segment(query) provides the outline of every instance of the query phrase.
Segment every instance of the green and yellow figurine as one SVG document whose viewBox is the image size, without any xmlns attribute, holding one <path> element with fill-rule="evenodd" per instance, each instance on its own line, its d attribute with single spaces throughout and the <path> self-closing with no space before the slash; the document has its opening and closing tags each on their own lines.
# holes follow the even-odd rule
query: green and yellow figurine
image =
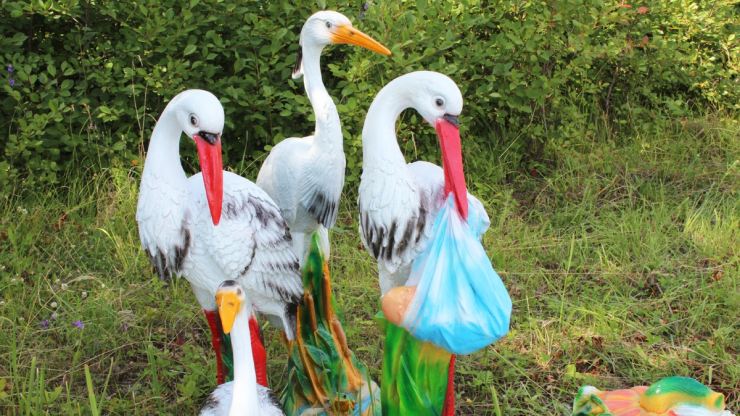
<svg viewBox="0 0 740 416">
<path fill-rule="evenodd" d="M 280 397 L 286 416 L 310 415 L 315 416 L 328 415 L 381 416 L 380 393 L 379 388 L 369 377 L 367 367 L 357 359 L 348 346 L 341 322 L 336 312 L 337 308 L 332 296 L 329 268 L 320 249 L 318 236 L 316 232 L 312 237 L 310 250 L 302 272 L 304 289 L 304 300 L 297 313 L 296 340 L 290 344 L 287 384 Z"/>
<path fill-rule="evenodd" d="M 730 411 L 726 410 L 724 397 L 721 393 L 715 392 L 696 380 L 686 377 L 673 376 L 662 379 L 650 386 L 640 386 L 628 389 L 609 391 L 601 391 L 592 386 L 585 386 L 580 389 L 573 405 L 573 416 L 727 416 L 735 416 Z"/>
</svg>

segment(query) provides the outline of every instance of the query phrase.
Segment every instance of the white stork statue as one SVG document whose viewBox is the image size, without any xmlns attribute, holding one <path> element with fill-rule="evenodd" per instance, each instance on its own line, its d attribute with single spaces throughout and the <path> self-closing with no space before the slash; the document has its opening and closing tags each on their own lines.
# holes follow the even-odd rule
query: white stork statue
<svg viewBox="0 0 740 416">
<path fill-rule="evenodd" d="M 467 217 L 468 201 L 474 209 L 479 210 L 487 228 L 490 223 L 481 202 L 467 192 L 462 163 L 461 145 L 458 130 L 458 116 L 462 110 L 463 102 L 462 95 L 455 83 L 446 76 L 435 72 L 419 71 L 400 76 L 386 85 L 376 96 L 367 114 L 363 130 L 363 171 L 359 190 L 360 232 L 363 244 L 378 263 L 381 292 L 385 294 L 394 287 L 404 285 L 409 276 L 411 264 L 419 253 L 425 249 L 434 220 L 448 193 L 453 192 L 456 204 L 463 217 Z M 437 129 L 442 155 L 444 169 L 429 162 L 419 161 L 407 164 L 398 144 L 395 131 L 396 121 L 401 112 L 408 108 L 415 108 L 431 126 L 444 126 Z"/>
<path fill-rule="evenodd" d="M 246 289 L 255 310 L 281 319 L 287 338 L 292 339 L 296 308 L 303 294 L 298 261 L 293 253 L 290 233 L 279 209 L 263 190 L 248 180 L 222 169 L 220 141 L 224 123 L 224 111 L 218 99 L 208 91 L 188 90 L 177 95 L 166 107 L 155 126 L 150 142 L 142 176 L 136 217 L 142 244 L 161 278 L 166 279 L 174 274 L 184 276 L 190 283 L 196 297 L 207 317 L 217 358 L 217 379 L 220 385 L 224 378 L 220 347 L 220 336 L 214 295 L 223 280 L 236 280 Z M 197 147 L 202 172 L 187 178 L 180 161 L 179 144 L 182 133 L 193 139 Z M 266 382 L 263 356 L 257 356 L 260 380 Z M 256 354 L 264 354 L 264 346 L 254 337 Z"/>
<path fill-rule="evenodd" d="M 293 239 L 294 251 L 302 264 L 309 246 L 312 233 L 319 229 L 324 256 L 329 256 L 328 230 L 335 224 L 339 201 L 344 182 L 345 162 L 341 124 L 336 107 L 323 84 L 320 65 L 320 56 L 324 47 L 331 44 L 354 44 L 384 55 L 390 55 L 390 51 L 379 43 L 353 27 L 349 19 L 340 13 L 332 11 L 321 11 L 310 16 L 303 26 L 300 36 L 300 46 L 297 63 L 293 73 L 293 78 L 304 77 L 304 86 L 315 114 L 315 130 L 313 136 L 285 139 L 273 148 L 260 169 L 256 183 L 270 195 L 279 207 L 290 229 Z"/>
<path fill-rule="evenodd" d="M 224 332 L 231 335 L 231 339 L 234 362 L 234 380 L 219 386 L 211 393 L 201 411 L 199 416 L 240 416 L 244 415 L 261 416 L 280 416 L 284 415 L 269 389 L 258 384 L 256 374 L 251 342 L 246 340 L 251 339 L 249 322 L 251 305 L 238 283 L 232 280 L 225 280 L 219 287 L 215 296 Z"/>
<path fill-rule="evenodd" d="M 385 295 L 392 288 L 405 285 L 409 277 L 413 261 L 429 244 L 434 220 L 449 194 L 453 194 L 457 209 L 463 218 L 467 217 L 469 207 L 479 212 L 477 216 L 483 219 L 482 228 L 487 229 L 490 221 L 480 201 L 467 193 L 463 171 L 461 145 L 458 127 L 458 118 L 463 106 L 462 94 L 455 83 L 446 76 L 435 72 L 419 71 L 400 76 L 389 83 L 377 94 L 367 114 L 362 134 L 363 146 L 363 166 L 358 201 L 360 214 L 359 223 L 360 235 L 366 249 L 378 263 L 381 293 Z M 407 164 L 398 144 L 395 131 L 396 123 L 401 111 L 412 107 L 430 124 L 435 127 L 442 153 L 443 169 L 429 162 L 421 161 Z M 453 383 L 455 355 L 450 361 L 444 416 L 454 415 L 454 388 Z"/>
</svg>

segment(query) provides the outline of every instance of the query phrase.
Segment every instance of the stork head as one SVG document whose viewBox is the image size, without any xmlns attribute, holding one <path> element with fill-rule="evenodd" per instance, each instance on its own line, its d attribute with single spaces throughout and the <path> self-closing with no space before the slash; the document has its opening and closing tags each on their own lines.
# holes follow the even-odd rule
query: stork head
<svg viewBox="0 0 740 416">
<path fill-rule="evenodd" d="M 246 297 L 244 291 L 236 281 L 232 280 L 226 280 L 221 283 L 216 292 L 216 301 L 224 333 L 228 334 L 231 332 L 235 319 L 245 302 Z"/>
<path fill-rule="evenodd" d="M 467 191 L 464 175 L 458 117 L 462 113 L 463 101 L 461 92 L 453 80 L 440 73 L 428 71 L 419 71 L 404 75 L 392 81 L 405 83 L 405 90 L 412 107 L 416 109 L 424 119 L 435 128 L 441 149 L 445 176 L 445 189 L 447 193 L 453 193 L 458 210 L 463 218 L 467 218 Z"/>
<path fill-rule="evenodd" d="M 328 45 L 335 44 L 350 44 L 363 47 L 380 54 L 387 55 L 391 54 L 390 50 L 369 36 L 355 28 L 347 17 L 340 13 L 326 10 L 318 12 L 310 16 L 303 26 L 300 36 L 300 45 L 320 49 Z M 294 79 L 302 75 L 301 64 L 302 52 L 299 47 L 299 56 L 293 74 Z"/>
<path fill-rule="evenodd" d="M 218 99 L 211 93 L 207 91 L 194 89 L 185 91 L 177 95 L 170 103 L 166 111 L 174 112 L 177 121 L 183 132 L 194 140 L 198 151 L 200 165 L 211 216 L 214 226 L 219 223 L 222 209 L 223 189 L 223 171 L 221 149 L 221 137 L 224 125 L 224 110 Z"/>
</svg>

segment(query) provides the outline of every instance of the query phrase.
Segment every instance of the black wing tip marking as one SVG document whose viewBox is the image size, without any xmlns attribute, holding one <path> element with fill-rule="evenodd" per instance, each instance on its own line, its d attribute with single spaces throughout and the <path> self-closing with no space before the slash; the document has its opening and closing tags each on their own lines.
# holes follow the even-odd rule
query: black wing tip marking
<svg viewBox="0 0 740 416">
<path fill-rule="evenodd" d="M 214 390 L 207 398 L 201 410 L 201 412 L 209 410 L 213 410 L 217 408 L 219 403 L 218 399 L 216 396 L 216 391 Z"/>
<path fill-rule="evenodd" d="M 191 234 L 189 230 L 183 225 L 181 229 L 182 244 L 175 247 L 175 255 L 174 268 L 178 273 L 182 268 L 182 266 L 187 255 L 191 244 Z"/>
<path fill-rule="evenodd" d="M 230 220 L 238 219 L 242 215 L 248 212 L 253 213 L 253 215 L 262 227 L 266 227 L 271 223 L 275 223 L 279 227 L 285 230 L 283 239 L 289 242 L 292 240 L 287 224 L 281 214 L 279 208 L 267 201 L 253 195 L 249 195 L 239 203 L 232 200 L 224 202 L 224 217 Z"/>
<path fill-rule="evenodd" d="M 333 227 L 336 221 L 338 201 L 329 199 L 323 192 L 317 191 L 310 200 L 310 202 L 306 208 L 310 215 L 315 218 L 317 222 L 327 228 Z"/>
<path fill-rule="evenodd" d="M 267 389 L 267 397 L 269 401 L 269 404 L 275 407 L 280 408 L 281 408 L 278 398 L 275 392 L 271 389 Z"/>
<path fill-rule="evenodd" d="M 183 224 L 181 231 L 181 240 L 180 244 L 175 244 L 172 250 L 168 251 L 174 254 L 174 257 L 168 257 L 161 248 L 157 247 L 155 254 L 148 250 L 145 250 L 148 256 L 150 261 L 159 277 L 162 281 L 167 282 L 171 280 L 173 275 L 181 272 L 182 267 L 191 247 L 191 235 L 189 230 Z"/>
<path fill-rule="evenodd" d="M 297 314 L 299 306 L 302 304 L 302 296 L 299 299 L 293 302 L 287 303 L 285 307 L 285 311 L 286 319 L 290 328 L 290 332 L 294 334 L 294 336 L 298 336 L 296 333 Z"/>
<path fill-rule="evenodd" d="M 146 252 L 149 259 L 155 271 L 155 272 L 162 281 L 167 282 L 171 279 L 171 274 L 167 264 L 167 260 L 163 251 L 159 247 L 153 255 L 147 248 Z"/>
<path fill-rule="evenodd" d="M 403 228 L 403 232 L 400 240 L 396 241 L 396 236 L 399 226 L 397 220 L 392 221 L 390 227 L 387 227 L 383 224 L 377 224 L 372 221 L 367 213 L 361 210 L 360 217 L 360 223 L 365 241 L 372 256 L 377 260 L 383 259 L 390 261 L 393 256 L 402 256 L 410 247 L 412 243 L 418 244 L 423 236 L 427 226 L 428 208 L 428 202 L 425 198 L 421 198 L 418 212 L 409 219 Z M 387 237 L 387 245 L 383 245 L 386 239 Z"/>
<path fill-rule="evenodd" d="M 296 60 L 292 70 L 292 78 L 295 79 L 301 76 L 302 74 L 302 47 L 299 46 L 298 50 L 297 51 Z"/>
</svg>

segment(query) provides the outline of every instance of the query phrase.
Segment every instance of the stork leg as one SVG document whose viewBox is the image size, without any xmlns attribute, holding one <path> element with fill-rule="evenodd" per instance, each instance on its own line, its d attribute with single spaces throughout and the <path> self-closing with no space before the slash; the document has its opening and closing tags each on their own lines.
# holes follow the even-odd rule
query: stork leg
<svg viewBox="0 0 740 416">
<path fill-rule="evenodd" d="M 455 401 L 454 382 L 455 366 L 456 356 L 453 354 L 451 357 L 448 372 L 448 379 L 447 388 L 445 396 L 445 400 L 443 409 L 442 416 L 454 416 L 455 410 Z"/>
<path fill-rule="evenodd" d="M 213 349 L 216 355 L 217 365 L 217 385 L 223 384 L 225 380 L 224 369 L 221 350 L 221 333 L 220 322 L 217 310 L 209 310 L 203 309 L 204 313 L 208 322 L 211 333 L 211 340 Z"/>
<path fill-rule="evenodd" d="M 268 387 L 266 353 L 260 328 L 255 316 L 253 314 L 249 320 L 250 331 L 252 350 L 257 382 L 264 387 Z"/>
</svg>

